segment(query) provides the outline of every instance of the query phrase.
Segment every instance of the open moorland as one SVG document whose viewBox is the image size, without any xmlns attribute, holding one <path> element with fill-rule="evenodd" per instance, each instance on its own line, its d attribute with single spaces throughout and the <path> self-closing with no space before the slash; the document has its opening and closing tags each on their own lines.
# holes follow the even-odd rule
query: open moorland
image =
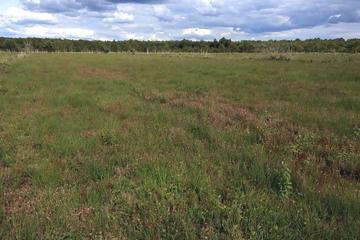
<svg viewBox="0 0 360 240">
<path fill-rule="evenodd" d="M 0 239 L 301 239 L 360 239 L 360 54 L 286 54 L 282 55 L 256 54 L 69 54 L 31 54 L 19 57 L 14 54 L 0 53 L 0 70 Z"/>
</svg>

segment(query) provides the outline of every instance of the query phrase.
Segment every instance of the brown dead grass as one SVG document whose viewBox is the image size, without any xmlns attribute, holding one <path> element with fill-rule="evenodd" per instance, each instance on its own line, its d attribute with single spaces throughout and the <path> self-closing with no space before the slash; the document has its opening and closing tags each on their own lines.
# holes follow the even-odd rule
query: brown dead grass
<svg viewBox="0 0 360 240">
<path fill-rule="evenodd" d="M 169 130 L 169 134 L 170 138 L 175 139 L 175 140 L 178 139 L 186 139 L 187 135 L 186 136 L 186 131 L 184 129 L 177 127 L 171 127 Z"/>
<path fill-rule="evenodd" d="M 117 168 L 116 167 L 114 171 L 115 173 L 115 177 L 120 178 L 124 177 L 129 170 L 130 169 L 118 167 Z"/>
<path fill-rule="evenodd" d="M 175 107 L 188 108 L 197 110 L 202 111 L 208 114 L 208 122 L 212 125 L 216 127 L 225 127 L 233 125 L 237 121 L 243 121 L 241 120 L 257 122 L 258 118 L 251 112 L 245 107 L 239 104 L 235 103 L 231 103 L 216 93 L 203 94 L 187 92 L 172 91 L 162 92 L 152 91 L 150 92 L 145 92 L 141 94 L 142 98 L 145 100 L 167 105 L 171 107 Z"/>
<path fill-rule="evenodd" d="M 72 107 L 64 107 L 61 113 L 63 118 L 66 119 L 70 119 L 75 112 L 76 112 L 76 108 Z"/>
<path fill-rule="evenodd" d="M 279 114 L 275 113 L 260 115 L 253 112 L 248 108 L 237 103 L 232 103 L 215 93 L 205 94 L 172 91 L 162 92 L 152 91 L 154 92 L 146 92 L 142 94 L 143 99 L 172 107 L 188 108 L 198 110 L 204 113 L 209 124 L 217 128 L 223 128 L 231 130 L 236 125 L 240 123 L 241 128 L 245 129 L 247 128 L 256 129 L 261 135 L 261 141 L 269 152 L 286 152 L 290 150 L 285 146 L 290 146 L 294 144 L 299 135 L 305 134 L 312 131 L 300 126 L 286 119 Z M 320 139 L 315 145 L 316 151 L 306 150 L 301 150 L 293 155 L 292 164 L 299 177 L 304 177 L 304 161 L 308 161 L 312 168 L 325 178 L 334 177 L 338 179 L 343 175 L 349 175 L 338 166 L 334 166 L 327 171 L 324 165 L 326 155 L 333 150 L 334 143 L 329 139 Z M 181 130 L 175 128 L 170 130 L 170 136 L 175 138 L 182 137 Z M 264 104 L 258 108 L 254 107 L 265 114 L 267 108 Z M 358 176 L 358 172 L 351 173 L 353 179 Z"/>
<path fill-rule="evenodd" d="M 88 220 L 93 214 L 94 209 L 91 207 L 90 207 L 83 206 L 78 209 L 75 210 L 72 215 L 73 215 L 74 218 L 80 220 L 78 221 L 84 222 Z"/>
<path fill-rule="evenodd" d="M 259 127 L 263 134 L 263 142 L 267 149 L 272 152 L 277 151 L 281 151 L 284 146 L 290 143 L 294 142 L 297 135 L 301 132 L 305 131 L 305 129 L 300 128 L 300 126 L 294 124 L 281 117 L 276 114 L 274 114 L 264 118 L 258 122 L 257 126 Z"/>
<path fill-rule="evenodd" d="M 5 202 L 5 214 L 8 215 L 28 214 L 32 214 L 35 210 L 35 206 L 37 202 L 36 198 L 33 197 L 31 184 L 28 182 L 14 190 L 9 192 L 5 192 L 4 196 Z"/>
<path fill-rule="evenodd" d="M 34 105 L 29 105 L 25 106 L 22 112 L 22 115 L 27 118 L 32 117 L 44 111 L 45 108 L 37 104 L 32 104 Z"/>
<path fill-rule="evenodd" d="M 97 78 L 106 80 L 110 80 L 114 81 L 126 79 L 126 78 L 123 73 L 120 72 L 113 69 L 101 68 L 93 68 L 89 66 L 85 65 L 79 65 L 75 68 L 77 68 L 77 72 L 78 72 L 80 76 L 88 78 Z"/>
<path fill-rule="evenodd" d="M 88 138 L 96 137 L 98 135 L 96 131 L 88 130 L 84 130 L 86 131 L 82 131 L 80 134 L 81 137 Z"/>
<path fill-rule="evenodd" d="M 149 91 L 139 94 L 144 100 L 162 104 L 170 107 L 185 108 L 193 109 L 203 113 L 207 116 L 207 121 L 212 127 L 233 130 L 235 126 L 240 126 L 240 129 L 256 129 L 261 135 L 261 141 L 268 152 L 279 152 L 288 153 L 290 146 L 296 145 L 296 141 L 299 136 L 312 132 L 312 131 L 296 124 L 277 113 L 266 114 L 267 109 L 272 109 L 270 105 L 264 103 L 252 106 L 252 109 L 257 109 L 257 114 L 241 104 L 231 102 L 225 99 L 216 93 L 211 93 L 201 94 L 189 92 L 169 91 L 164 92 L 154 91 Z M 341 167 L 338 163 L 330 167 L 325 164 L 327 155 L 334 151 L 335 143 L 330 139 L 318 139 L 314 144 L 315 150 L 300 150 L 295 154 L 293 154 L 292 163 L 295 170 L 299 178 L 305 178 L 306 172 L 306 168 L 312 168 L 312 172 L 318 172 L 319 175 L 323 176 L 320 182 L 332 177 L 336 179 L 345 178 L 357 181 L 360 175 L 357 169 L 351 172 Z M 350 140 L 349 151 L 355 151 L 351 148 L 354 144 Z M 176 136 L 178 132 L 173 129 L 171 135 Z M 341 151 L 341 149 L 335 149 L 335 151 Z M 347 146 L 342 143 L 342 147 Z M 306 167 L 305 164 L 311 164 Z"/>
<path fill-rule="evenodd" d="M 104 107 L 103 110 L 104 112 L 109 113 L 113 113 L 120 114 L 124 111 L 123 110 L 122 104 L 117 102 L 118 103 L 113 103 Z"/>
<path fill-rule="evenodd" d="M 257 123 L 259 120 L 256 115 L 252 113 L 246 108 L 238 104 L 230 103 L 226 101 L 223 100 L 223 101 L 213 104 L 209 110 L 209 112 L 208 117 L 211 124 L 217 127 L 225 127 L 233 125 L 235 122 L 240 121 L 244 121 Z"/>
</svg>

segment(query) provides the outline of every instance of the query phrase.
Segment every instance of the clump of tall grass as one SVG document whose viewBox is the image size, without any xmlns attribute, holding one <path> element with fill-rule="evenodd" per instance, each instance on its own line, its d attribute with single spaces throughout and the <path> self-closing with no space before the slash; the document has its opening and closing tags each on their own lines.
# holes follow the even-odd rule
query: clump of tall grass
<svg viewBox="0 0 360 240">
<path fill-rule="evenodd" d="M 355 127 L 353 130 L 353 139 L 356 140 L 360 140 L 360 127 Z"/>
<path fill-rule="evenodd" d="M 107 146 L 111 146 L 116 144 L 117 142 L 117 140 L 115 136 L 111 131 L 107 130 L 108 131 L 103 131 L 103 133 L 101 135 L 101 141 L 103 145 Z"/>
<path fill-rule="evenodd" d="M 275 177 L 273 181 L 273 186 L 276 191 L 282 199 L 288 199 L 291 195 L 293 192 L 293 188 L 291 171 L 287 164 L 283 162 L 282 162 L 280 167 L 276 172 Z"/>
<path fill-rule="evenodd" d="M 287 198 L 292 194 L 293 188 L 291 180 L 291 171 L 287 165 L 283 162 L 281 172 L 279 184 L 280 193 L 281 197 L 286 198 Z"/>
<path fill-rule="evenodd" d="M 8 70 L 9 64 L 6 62 L 0 62 L 0 72 L 6 72 Z"/>
<path fill-rule="evenodd" d="M 265 58 L 266 60 L 277 61 L 289 61 L 292 59 L 289 57 L 290 56 L 285 54 L 279 53 L 270 53 L 272 54 L 268 54 Z"/>
<path fill-rule="evenodd" d="M 11 54 L 4 56 L 0 56 L 0 73 L 3 72 L 7 72 L 10 65 L 17 61 L 19 59 L 21 59 L 27 56 L 28 54 L 29 53 L 22 52 L 15 54 Z"/>
<path fill-rule="evenodd" d="M 14 162 L 10 157 L 6 150 L 4 148 L 0 147 L 0 168 L 1 166 L 6 167 L 8 167 L 14 163 Z"/>
</svg>

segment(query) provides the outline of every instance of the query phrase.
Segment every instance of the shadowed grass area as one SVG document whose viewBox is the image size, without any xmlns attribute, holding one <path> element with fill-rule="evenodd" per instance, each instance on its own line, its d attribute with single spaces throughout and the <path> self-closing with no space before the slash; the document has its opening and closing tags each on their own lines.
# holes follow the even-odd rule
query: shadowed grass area
<svg viewBox="0 0 360 240">
<path fill-rule="evenodd" d="M 360 108 L 360 56 L 343 54 L 293 54 L 286 57 L 286 61 L 274 60 L 263 54 L 217 54 L 205 56 L 186 54 L 155 55 L 97 54 L 34 54 L 5 66 L 7 71 L 0 71 L 0 239 L 357 239 L 360 235 Z"/>
</svg>

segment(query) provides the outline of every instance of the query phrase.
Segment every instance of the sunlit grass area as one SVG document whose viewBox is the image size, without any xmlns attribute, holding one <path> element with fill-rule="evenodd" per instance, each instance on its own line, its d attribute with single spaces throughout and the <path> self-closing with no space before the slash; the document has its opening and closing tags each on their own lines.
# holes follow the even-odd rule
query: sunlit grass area
<svg viewBox="0 0 360 240">
<path fill-rule="evenodd" d="M 360 235 L 360 56 L 348 54 L 290 54 L 279 56 L 264 54 L 156 54 L 32 54 L 4 66 L 0 73 L 0 239 L 358 239 Z M 0 59 L 5 58 L 6 54 L 0 53 Z"/>
</svg>

